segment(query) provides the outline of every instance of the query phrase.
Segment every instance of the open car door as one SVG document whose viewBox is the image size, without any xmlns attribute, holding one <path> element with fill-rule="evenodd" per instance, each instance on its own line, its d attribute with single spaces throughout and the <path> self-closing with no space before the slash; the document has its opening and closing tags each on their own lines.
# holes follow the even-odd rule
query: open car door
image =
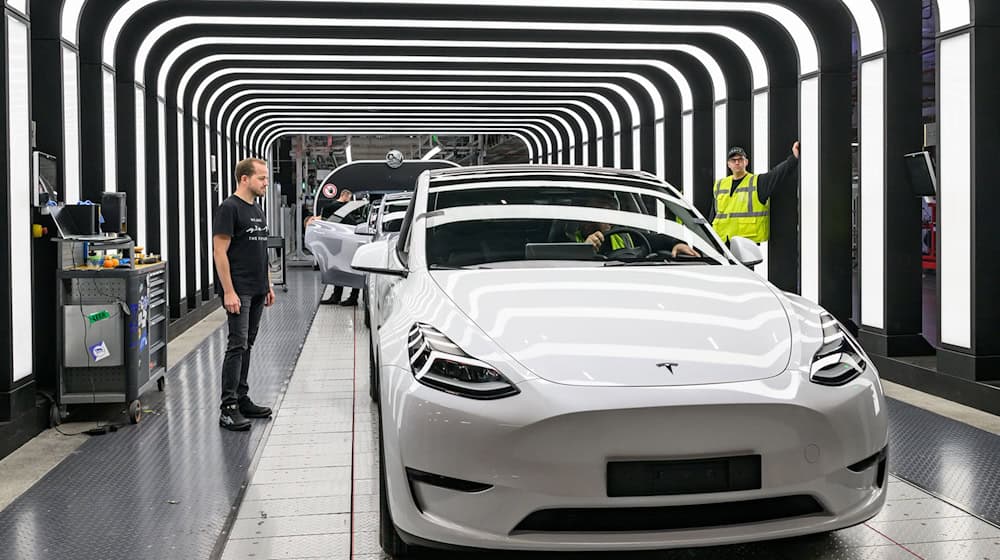
<svg viewBox="0 0 1000 560">
<path fill-rule="evenodd" d="M 349 201 L 328 219 L 315 221 L 306 228 L 305 244 L 315 257 L 321 272 L 322 283 L 353 288 L 362 288 L 364 283 L 364 275 L 351 268 L 351 262 L 358 247 L 372 240 L 366 220 L 362 219 L 359 226 L 341 222 L 347 217 L 358 213 L 367 205 L 368 201 Z"/>
</svg>

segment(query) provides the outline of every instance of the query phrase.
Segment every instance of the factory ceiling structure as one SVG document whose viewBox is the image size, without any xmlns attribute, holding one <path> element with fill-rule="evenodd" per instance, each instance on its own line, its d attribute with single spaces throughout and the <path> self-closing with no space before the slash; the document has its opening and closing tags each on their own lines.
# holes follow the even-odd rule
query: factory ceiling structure
<svg viewBox="0 0 1000 560">
<path fill-rule="evenodd" d="M 24 325 L 38 281 L 25 266 L 31 247 L 28 188 L 32 145 L 58 158 L 65 202 L 98 198 L 102 191 L 127 192 L 131 228 L 140 244 L 170 260 L 170 307 L 177 318 L 211 298 L 213 281 L 210 226 L 213 208 L 235 188 L 230 169 L 244 156 L 272 157 L 278 138 L 294 134 L 509 134 L 524 141 L 532 162 L 640 168 L 669 182 L 707 213 L 715 178 L 724 175 L 727 146 L 746 146 L 758 174 L 783 161 L 796 138 L 802 141 L 799 195 L 774 198 L 768 277 L 779 287 L 814 299 L 843 320 L 851 317 L 851 143 L 859 143 L 861 208 L 860 218 L 861 338 L 874 352 L 889 356 L 919 345 L 920 311 L 908 303 L 920 300 L 919 202 L 910 193 L 901 156 L 922 148 L 920 89 L 921 2 L 890 0 L 638 0 L 610 3 L 587 0 L 246 0 L 5 0 L 3 53 L 4 205 L 10 235 L 0 239 L 0 283 L 9 297 L 0 304 L 3 325 Z M 1000 25 L 1000 6 L 993 0 L 937 0 L 941 274 L 939 366 L 971 380 L 1000 352 L 996 308 L 981 303 L 1000 301 L 996 249 L 991 247 L 984 208 L 1000 204 L 999 195 L 984 188 L 997 132 L 977 123 L 997 122 L 996 79 L 975 52 L 1000 52 L 997 38 L 976 30 Z M 0 352 L 11 360 L 10 390 L 32 374 L 31 353 L 10 350 L 32 348 L 31 329 L 15 328 L 0 339 Z M 858 74 L 856 140 L 853 128 L 855 67 Z"/>
</svg>

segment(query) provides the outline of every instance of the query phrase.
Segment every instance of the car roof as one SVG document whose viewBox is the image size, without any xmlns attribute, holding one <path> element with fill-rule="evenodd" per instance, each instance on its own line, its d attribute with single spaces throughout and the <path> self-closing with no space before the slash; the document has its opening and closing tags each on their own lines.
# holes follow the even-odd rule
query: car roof
<svg viewBox="0 0 1000 560">
<path fill-rule="evenodd" d="M 410 199 L 413 195 L 413 191 L 403 191 L 401 192 L 396 192 L 389 194 L 385 195 L 381 200 L 387 201 L 392 201 Z"/>
<path fill-rule="evenodd" d="M 636 182 L 657 188 L 667 187 L 672 190 L 680 197 L 680 193 L 676 188 L 648 172 L 640 170 L 628 170 L 600 167 L 561 165 L 540 165 L 517 164 L 513 165 L 497 165 L 441 169 L 428 171 L 431 187 L 447 184 L 458 185 L 464 183 L 496 180 L 541 179 L 564 180 L 579 180 L 601 182 L 620 180 Z"/>
</svg>

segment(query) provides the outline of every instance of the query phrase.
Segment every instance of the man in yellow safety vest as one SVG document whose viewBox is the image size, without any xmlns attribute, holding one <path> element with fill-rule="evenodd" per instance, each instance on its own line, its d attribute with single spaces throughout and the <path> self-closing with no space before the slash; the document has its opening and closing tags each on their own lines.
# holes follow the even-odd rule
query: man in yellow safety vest
<svg viewBox="0 0 1000 560">
<path fill-rule="evenodd" d="M 792 154 L 783 162 L 767 173 L 758 175 L 748 172 L 749 160 L 745 151 L 740 147 L 734 147 L 729 150 L 727 157 L 727 165 L 732 174 L 715 182 L 713 192 L 714 202 L 709 217 L 714 229 L 723 241 L 727 242 L 734 236 L 744 237 L 758 243 L 768 241 L 770 233 L 770 199 L 773 194 L 791 175 L 798 165 L 799 157 L 799 142 L 795 142 L 792 148 Z"/>
</svg>

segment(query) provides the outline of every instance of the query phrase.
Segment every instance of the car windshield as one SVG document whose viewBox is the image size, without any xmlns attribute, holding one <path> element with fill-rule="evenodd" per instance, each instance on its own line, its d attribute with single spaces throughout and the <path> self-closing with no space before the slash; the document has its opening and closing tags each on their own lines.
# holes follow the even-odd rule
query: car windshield
<svg viewBox="0 0 1000 560">
<path fill-rule="evenodd" d="M 387 233 L 397 233 L 399 232 L 408 207 L 410 202 L 409 198 L 398 199 L 385 202 L 385 209 L 383 210 L 382 225 L 382 232 Z"/>
<path fill-rule="evenodd" d="M 678 264 L 682 263 L 721 264 L 728 262 L 704 218 L 670 188 L 647 181 L 631 181 L 627 179 L 615 183 L 574 180 L 556 181 L 502 181 L 466 184 L 431 184 L 426 219 L 426 240 L 427 262 L 430 268 L 448 268 L 517 262 L 517 266 L 559 266 L 568 261 L 592 261 L 610 266 Z M 690 248 L 689 255 L 674 255 L 674 248 L 681 243 Z"/>
</svg>

